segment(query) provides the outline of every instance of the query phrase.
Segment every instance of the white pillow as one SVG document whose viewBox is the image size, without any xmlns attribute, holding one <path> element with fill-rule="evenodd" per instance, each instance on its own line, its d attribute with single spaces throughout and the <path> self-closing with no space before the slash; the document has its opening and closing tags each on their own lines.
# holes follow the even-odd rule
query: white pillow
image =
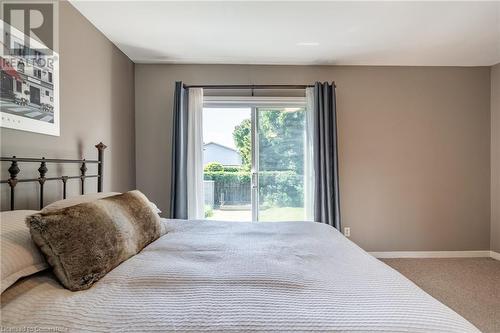
<svg viewBox="0 0 500 333">
<path fill-rule="evenodd" d="M 44 207 L 41 212 L 44 213 L 49 211 L 56 210 L 72 206 L 83 203 L 90 202 L 103 198 L 115 195 L 122 194 L 118 192 L 101 192 L 99 193 L 93 193 L 81 195 L 62 200 L 56 201 Z M 151 207 L 157 214 L 161 213 L 157 206 L 152 202 L 150 202 Z"/>
<path fill-rule="evenodd" d="M 93 193 L 81 195 L 76 196 L 56 201 L 44 207 L 41 212 L 46 212 L 60 209 L 76 205 L 82 203 L 91 202 L 103 198 L 115 195 L 122 194 L 118 192 L 100 192 L 98 193 Z"/>
<path fill-rule="evenodd" d="M 1 293 L 22 277 L 28 276 L 48 268 L 48 264 L 41 253 L 32 240 L 30 233 L 25 221 L 26 217 L 39 212 L 32 210 L 15 210 L 0 213 L 0 234 L 1 268 L 0 272 L 1 280 Z"/>
</svg>

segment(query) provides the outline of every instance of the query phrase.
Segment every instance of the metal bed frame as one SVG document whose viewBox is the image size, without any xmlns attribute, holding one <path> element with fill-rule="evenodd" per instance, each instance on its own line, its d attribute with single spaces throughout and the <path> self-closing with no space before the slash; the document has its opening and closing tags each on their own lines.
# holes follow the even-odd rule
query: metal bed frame
<svg viewBox="0 0 500 333">
<path fill-rule="evenodd" d="M 97 192 L 102 192 L 103 180 L 104 150 L 108 147 L 101 142 L 95 146 L 98 151 L 98 160 L 74 159 L 46 159 L 45 157 L 39 158 L 19 158 L 15 156 L 11 157 L 0 157 L 0 162 L 12 162 L 8 170 L 10 177 L 4 180 L 0 180 L 0 184 L 8 184 L 10 188 L 10 210 L 15 210 L 15 188 L 18 183 L 38 182 L 40 187 L 39 207 L 42 209 L 44 205 L 44 185 L 46 181 L 51 181 L 58 180 L 62 181 L 63 191 L 63 199 L 66 199 L 66 187 L 68 179 L 80 179 L 81 183 L 81 194 L 85 194 L 85 180 L 88 178 L 97 178 Z M 47 163 L 68 164 L 77 163 L 81 164 L 80 169 L 80 175 L 76 176 L 44 177 L 48 173 Z M 21 170 L 17 162 L 24 163 L 40 163 L 40 167 L 38 168 L 39 178 L 16 178 Z M 97 174 L 87 175 L 87 164 L 97 164 Z"/>
</svg>

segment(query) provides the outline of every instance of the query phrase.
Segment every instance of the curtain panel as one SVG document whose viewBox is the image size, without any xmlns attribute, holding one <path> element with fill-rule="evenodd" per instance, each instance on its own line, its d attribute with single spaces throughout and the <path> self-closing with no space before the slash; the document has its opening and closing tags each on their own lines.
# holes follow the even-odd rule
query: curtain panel
<svg viewBox="0 0 500 333">
<path fill-rule="evenodd" d="M 188 219 L 204 219 L 204 194 L 203 171 L 203 89 L 199 88 L 190 88 L 188 94 L 188 122 L 187 157 L 189 162 L 187 165 L 187 196 L 188 200 L 187 207 L 187 213 Z"/>
<path fill-rule="evenodd" d="M 170 217 L 180 219 L 200 219 L 204 217 L 203 165 L 203 145 L 202 132 L 203 92 L 201 88 L 184 89 L 181 81 L 176 81 L 175 86 L 173 115 L 171 183 Z"/>
<path fill-rule="evenodd" d="M 340 200 L 338 160 L 338 144 L 336 102 L 335 86 L 327 82 L 324 83 L 316 82 L 314 88 L 313 111 L 313 134 L 314 184 L 314 221 L 325 223 L 341 230 Z"/>
<path fill-rule="evenodd" d="M 187 111 L 187 90 L 183 88 L 182 81 L 175 82 L 173 116 L 172 149 L 171 184 L 170 218 L 187 219 L 187 130 L 188 126 Z"/>
<path fill-rule="evenodd" d="M 305 127 L 304 150 L 304 200 L 305 218 L 309 221 L 315 221 L 315 210 L 314 202 L 315 184 L 314 161 L 314 114 L 315 116 L 314 109 L 314 88 L 306 88 L 305 94 L 306 100 Z"/>
</svg>

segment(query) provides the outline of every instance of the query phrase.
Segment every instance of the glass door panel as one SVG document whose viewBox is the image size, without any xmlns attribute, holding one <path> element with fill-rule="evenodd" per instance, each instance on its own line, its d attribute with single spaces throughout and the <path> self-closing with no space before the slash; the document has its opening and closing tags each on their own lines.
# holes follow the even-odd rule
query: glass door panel
<svg viewBox="0 0 500 333">
<path fill-rule="evenodd" d="M 253 220 L 252 216 L 251 163 L 252 142 L 251 121 L 252 108 L 248 107 L 229 108 L 225 107 L 217 108 L 203 108 L 203 139 L 204 143 L 203 150 L 204 179 L 205 219 L 241 222 Z"/>
<path fill-rule="evenodd" d="M 307 219 L 304 201 L 305 181 L 304 175 L 306 150 L 306 113 L 303 107 L 256 107 L 255 112 L 254 169 L 254 186 L 258 193 L 255 201 L 258 221 L 302 221 Z"/>
<path fill-rule="evenodd" d="M 311 137 L 309 114 L 303 106 L 266 106 L 250 104 L 236 107 L 205 107 L 203 113 L 203 139 L 205 219 L 229 221 L 262 221 L 266 222 L 311 220 L 313 184 Z"/>
</svg>

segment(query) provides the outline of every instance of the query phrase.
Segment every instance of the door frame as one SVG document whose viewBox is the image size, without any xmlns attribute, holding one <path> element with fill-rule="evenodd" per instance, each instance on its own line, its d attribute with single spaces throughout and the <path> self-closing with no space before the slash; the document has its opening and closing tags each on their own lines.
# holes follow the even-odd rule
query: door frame
<svg viewBox="0 0 500 333">
<path fill-rule="evenodd" d="M 251 108 L 251 142 L 252 146 L 251 161 L 251 191 L 252 221 L 258 222 L 259 202 L 259 177 L 258 172 L 259 168 L 258 153 L 259 149 L 258 144 L 258 122 L 257 109 L 265 107 L 306 107 L 306 97 L 278 97 L 256 96 L 204 96 L 203 108 Z"/>
<path fill-rule="evenodd" d="M 257 110 L 257 106 L 253 105 L 251 107 L 251 142 L 252 146 L 251 153 L 251 197 L 252 217 L 252 221 L 258 222 L 259 200 L 259 176 L 258 172 L 259 168 L 259 162 L 258 155 L 259 149 L 258 130 L 259 126 L 258 121 Z"/>
</svg>

